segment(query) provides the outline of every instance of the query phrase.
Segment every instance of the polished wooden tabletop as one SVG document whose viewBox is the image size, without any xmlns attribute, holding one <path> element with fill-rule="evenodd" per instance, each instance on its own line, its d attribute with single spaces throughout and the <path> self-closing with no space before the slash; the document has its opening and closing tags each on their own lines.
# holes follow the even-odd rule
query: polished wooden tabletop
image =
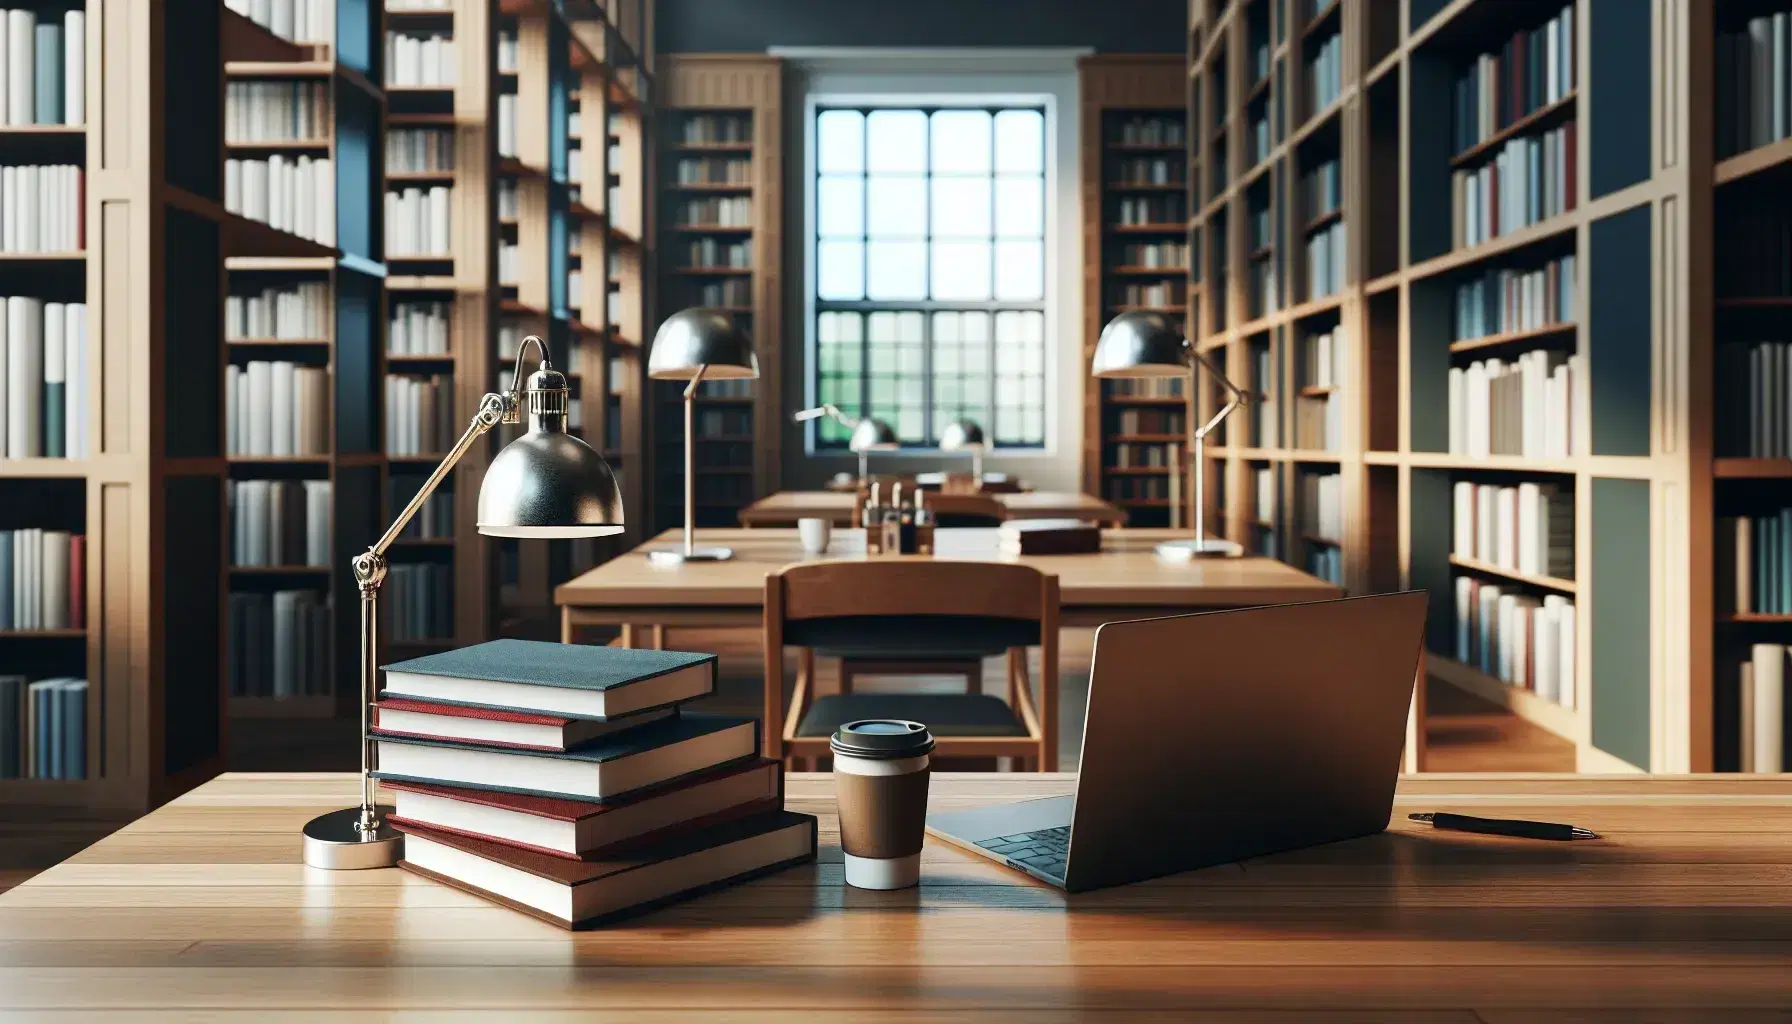
<svg viewBox="0 0 1792 1024">
<path fill-rule="evenodd" d="M 838 525 L 847 525 L 856 498 L 853 492 L 813 491 L 780 491 L 754 502 L 739 511 L 739 521 L 743 526 L 792 525 L 801 517 L 830 518 Z M 1011 518 L 1073 518 L 1119 526 L 1127 521 L 1127 512 L 1100 498 L 1080 492 L 1029 491 L 991 494 L 1006 507 Z"/>
<path fill-rule="evenodd" d="M 1058 576 L 1064 608 L 1210 608 L 1324 599 L 1341 595 L 1340 589 L 1278 561 L 1262 557 L 1218 558 L 1180 562 L 1160 559 L 1152 550 L 1160 540 L 1185 537 L 1187 532 L 1162 529 L 1104 530 L 1102 552 L 1076 555 L 1024 556 L 1002 554 L 994 528 L 939 529 L 936 534 L 937 556 L 900 556 L 1025 563 Z M 655 566 L 638 550 L 613 559 L 557 587 L 555 600 L 562 606 L 585 608 L 657 606 L 761 608 L 766 573 L 786 565 L 809 560 L 864 560 L 867 556 L 861 530 L 836 529 L 828 553 L 813 559 L 803 552 L 796 530 L 788 528 L 750 529 L 697 529 L 698 546 L 727 546 L 735 556 L 723 562 L 694 562 L 672 567 Z M 640 549 L 678 548 L 682 531 L 670 529 Z"/>
<path fill-rule="evenodd" d="M 330 874 L 301 866 L 300 825 L 355 796 L 352 775 L 224 775 L 0 897 L 0 1019 L 89 1020 L 102 1011 L 136 1011 L 136 1019 L 361 1020 L 406 1010 L 422 1020 L 609 1013 L 614 1020 L 788 1020 L 805 1011 L 856 1021 L 1236 1020 L 1251 1011 L 1281 1011 L 1270 1021 L 1502 1021 L 1574 1019 L 1712 1021 L 1725 1010 L 1792 1008 L 1792 798 L 1781 778 L 1422 777 L 1402 780 L 1390 833 L 1073 897 L 929 839 L 919 889 L 882 893 L 845 888 L 828 775 L 791 776 L 787 806 L 820 816 L 820 861 L 596 931 L 574 934 L 397 869 Z M 1556 844 L 1442 833 L 1405 821 L 1408 811 L 1435 809 L 1573 822 L 1604 834 L 1598 842 Z M 937 809 L 1071 791 L 1070 776 L 936 775 L 929 803 Z"/>
</svg>

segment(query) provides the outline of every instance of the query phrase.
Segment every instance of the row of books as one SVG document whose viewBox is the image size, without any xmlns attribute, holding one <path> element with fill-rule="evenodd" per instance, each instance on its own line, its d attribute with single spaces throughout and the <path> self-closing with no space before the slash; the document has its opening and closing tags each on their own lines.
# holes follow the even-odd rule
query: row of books
<svg viewBox="0 0 1792 1024">
<path fill-rule="evenodd" d="M 1184 272 L 1189 264 L 1189 245 L 1185 242 L 1162 242 L 1158 243 L 1131 244 L 1121 247 L 1120 266 L 1159 268 L 1177 272 Z"/>
<path fill-rule="evenodd" d="M 440 488 L 429 496 L 413 518 L 406 526 L 401 536 L 408 539 L 448 539 L 454 536 L 454 512 L 452 492 Z M 417 493 L 426 477 L 408 474 L 394 473 L 388 479 L 388 518 L 395 518 Z"/>
<path fill-rule="evenodd" d="M 447 563 L 416 562 L 390 565 L 382 596 L 382 610 L 387 640 L 398 642 L 410 642 L 451 637 L 454 633 L 453 610 L 453 567 Z"/>
<path fill-rule="evenodd" d="M 1323 110 L 1337 100 L 1342 88 L 1342 33 L 1334 33 L 1321 44 L 1314 56 L 1307 62 L 1308 108 L 1309 115 Z"/>
<path fill-rule="evenodd" d="M 750 116 L 713 114 L 686 115 L 679 128 L 679 141 L 688 144 L 740 143 L 750 142 L 752 137 Z"/>
<path fill-rule="evenodd" d="M 1161 476 L 1125 476 L 1112 478 L 1107 481 L 1107 499 L 1119 502 L 1132 501 L 1158 501 L 1167 500 L 1170 496 L 1170 475 Z"/>
<path fill-rule="evenodd" d="M 575 145 L 567 150 L 567 177 L 569 182 L 575 185 L 584 181 L 583 170 L 583 151 L 581 147 Z"/>
<path fill-rule="evenodd" d="M 1792 355 L 1792 343 L 1774 341 L 1746 343 L 1727 342 L 1717 346 L 1717 394 L 1728 400 L 1719 402 L 1716 409 L 1718 454 L 1756 458 L 1792 458 Z"/>
<path fill-rule="evenodd" d="M 1514 33 L 1497 52 L 1480 54 L 1454 85 L 1455 121 L 1454 150 L 1460 152 L 1473 147 L 1535 111 L 1563 99 L 1575 89 L 1574 10 L 1570 4 L 1539 28 Z"/>
<path fill-rule="evenodd" d="M 227 498 L 231 523 L 230 565 L 261 567 L 288 566 L 328 566 L 330 559 L 331 521 L 331 481 L 324 479 L 292 480 L 227 480 Z"/>
<path fill-rule="evenodd" d="M 8 165 L 0 169 L 0 251 L 12 253 L 71 252 L 85 249 L 85 169 L 77 165 Z"/>
<path fill-rule="evenodd" d="M 1295 412 L 1295 445 L 1300 449 L 1314 451 L 1338 451 L 1342 446 L 1342 400 L 1335 395 L 1300 395 L 1296 397 Z"/>
<path fill-rule="evenodd" d="M 1308 541 L 1305 568 L 1308 573 L 1336 586 L 1343 586 L 1342 562 L 1342 548 L 1329 543 Z"/>
<path fill-rule="evenodd" d="M 86 30 L 84 9 L 73 9 L 41 19 L 35 10 L 14 8 L 0 11 L 0 108 L 8 125 L 51 124 L 81 125 L 85 124 L 85 76 Z"/>
<path fill-rule="evenodd" d="M 444 33 L 414 34 L 389 31 L 386 36 L 385 69 L 387 86 L 453 87 L 457 77 L 455 41 L 451 35 Z"/>
<path fill-rule="evenodd" d="M 704 307 L 748 307 L 753 305 L 751 281 L 748 277 L 735 276 L 716 281 L 699 282 L 692 290 L 696 300 L 695 304 Z"/>
<path fill-rule="evenodd" d="M 500 220 L 517 220 L 520 215 L 520 201 L 517 180 L 513 177 L 505 176 L 498 179 L 497 207 L 497 215 Z"/>
<path fill-rule="evenodd" d="M 314 281 L 285 286 L 267 287 L 258 292 L 227 295 L 225 302 L 225 337 L 227 341 L 250 339 L 315 340 L 330 338 L 332 333 L 330 319 L 333 311 L 328 283 Z"/>
<path fill-rule="evenodd" d="M 708 408 L 694 411 L 693 418 L 697 439 L 701 440 L 707 437 L 749 435 L 753 432 L 751 411 L 746 409 Z"/>
<path fill-rule="evenodd" d="M 1534 596 L 1507 585 L 1498 585 L 1465 576 L 1455 578 L 1455 658 L 1512 686 L 1520 687 L 1571 710 L 1576 706 L 1576 607 L 1572 600 L 1562 595 Z"/>
<path fill-rule="evenodd" d="M 1178 280 L 1165 280 L 1145 284 L 1129 282 L 1121 284 L 1115 291 L 1114 298 L 1117 304 L 1129 306 L 1179 306 L 1182 302 L 1182 282 Z"/>
<path fill-rule="evenodd" d="M 1571 486 L 1526 481 L 1515 486 L 1456 481 L 1453 487 L 1453 554 L 1511 571 L 1561 579 L 1574 579 L 1574 498 Z"/>
<path fill-rule="evenodd" d="M 226 83 L 225 102 L 225 138 L 227 143 L 305 141 L 323 140 L 330 135 L 331 125 L 329 84 L 321 81 L 231 81 Z"/>
<path fill-rule="evenodd" d="M 1177 410 L 1137 409 L 1120 409 L 1114 415 L 1113 420 L 1116 432 L 1124 434 L 1183 434 L 1186 429 L 1185 413 Z"/>
<path fill-rule="evenodd" d="M 5 314 L 0 319 L 0 452 L 8 458 L 86 458 L 89 454 L 90 382 L 86 357 L 88 345 L 86 307 L 83 303 L 46 302 L 38 298 L 14 296 L 0 299 Z"/>
<path fill-rule="evenodd" d="M 1266 466 L 1259 466 L 1252 469 L 1253 493 L 1255 502 L 1254 521 L 1262 526 L 1273 526 L 1277 514 L 1278 504 L 1276 497 L 1276 469 Z"/>
<path fill-rule="evenodd" d="M 715 656 L 500 640 L 390 666 L 373 712 L 379 777 L 397 796 L 391 823 L 405 834 L 405 857 L 399 867 L 564 927 L 582 926 L 815 859 L 816 819 L 782 810 L 782 766 L 760 756 L 756 719 L 692 713 L 687 704 L 715 692 Z"/>
<path fill-rule="evenodd" d="M 277 154 L 264 159 L 227 159 L 225 169 L 225 206 L 228 211 L 324 245 L 333 245 L 335 237 L 335 182 L 332 160 L 302 155 L 295 158 Z"/>
<path fill-rule="evenodd" d="M 1247 309 L 1250 317 L 1257 318 L 1277 312 L 1280 308 L 1280 291 L 1278 285 L 1277 266 L 1272 253 L 1265 253 L 1251 260 L 1247 268 Z"/>
<path fill-rule="evenodd" d="M 1341 204 L 1341 162 L 1336 158 L 1332 158 L 1317 165 L 1303 173 L 1298 184 L 1300 207 L 1303 218 L 1308 222 L 1336 210 Z"/>
<path fill-rule="evenodd" d="M 1185 140 L 1183 120 L 1177 118 L 1144 116 L 1140 115 L 1122 121 L 1116 126 L 1113 141 L 1121 145 L 1181 145 Z"/>
<path fill-rule="evenodd" d="M 1335 544 L 1343 538 L 1342 476 L 1336 472 L 1308 472 L 1300 475 L 1299 514 L 1306 534 Z"/>
<path fill-rule="evenodd" d="M 224 5 L 288 41 L 332 43 L 335 39 L 335 9 L 337 0 L 226 0 Z"/>
<path fill-rule="evenodd" d="M 675 163 L 674 182 L 680 185 L 707 184 L 749 184 L 751 180 L 751 160 L 732 158 L 682 158 Z"/>
<path fill-rule="evenodd" d="M 1716 61 L 1713 74 L 1717 97 L 1716 146 L 1719 159 L 1792 136 L 1792 14 L 1779 11 L 1750 18 L 1740 31 L 1718 30 L 1715 42 Z"/>
<path fill-rule="evenodd" d="M 453 130 L 433 128 L 403 128 L 395 127 L 388 130 L 385 143 L 385 171 L 405 173 L 451 171 L 455 169 L 455 139 Z"/>
<path fill-rule="evenodd" d="M 1118 186 L 1141 185 L 1173 185 L 1182 183 L 1181 159 L 1166 157 L 1132 158 L 1117 160 L 1114 165 L 1113 184 Z"/>
<path fill-rule="evenodd" d="M 1585 446 L 1578 434 L 1585 369 L 1584 357 L 1537 349 L 1509 361 L 1496 359 L 1478 360 L 1465 367 L 1452 367 L 1448 373 L 1449 452 L 1472 455 L 1513 455 L 1540 458 L 1567 458 Z"/>
<path fill-rule="evenodd" d="M 752 268 L 752 242 L 727 242 L 711 236 L 690 241 L 686 247 L 686 267 L 713 267 Z"/>
<path fill-rule="evenodd" d="M 1178 194 L 1159 196 L 1122 196 L 1116 203 L 1117 224 L 1124 226 L 1162 225 L 1181 221 L 1184 216 L 1184 198 Z"/>
<path fill-rule="evenodd" d="M 1454 340 L 1465 340 L 1513 332 L 1535 330 L 1546 326 L 1573 322 L 1577 316 L 1577 288 L 1575 255 L 1569 254 L 1531 270 L 1497 269 L 1456 285 Z"/>
<path fill-rule="evenodd" d="M 1576 206 L 1576 124 L 1572 122 L 1539 135 L 1512 139 L 1500 148 L 1494 160 L 1474 170 L 1457 170 L 1452 174 L 1453 244 L 1456 248 L 1473 246 L 1570 211 Z"/>
<path fill-rule="evenodd" d="M 510 239 L 500 238 L 496 245 L 496 275 L 500 286 L 514 286 L 520 283 L 520 242 Z"/>
<path fill-rule="evenodd" d="M 698 392 L 699 397 L 718 398 L 747 398 L 753 395 L 754 382 L 749 379 L 709 379 L 701 382 Z"/>
<path fill-rule="evenodd" d="M 1720 517 L 1716 534 L 1716 562 L 1718 598 L 1723 611 L 1775 615 L 1792 614 L 1792 508 L 1782 508 L 1776 511 L 1749 515 Z"/>
<path fill-rule="evenodd" d="M 56 677 L 30 681 L 23 675 L 0 675 L 0 778 L 79 780 L 86 779 L 88 680 L 69 677 Z"/>
<path fill-rule="evenodd" d="M 1339 221 L 1309 235 L 1306 241 L 1307 269 L 1307 297 L 1309 301 L 1327 297 L 1343 290 L 1347 277 L 1346 223 Z"/>
<path fill-rule="evenodd" d="M 444 301 L 401 300 L 393 302 L 388 334 L 387 351 L 395 355 L 447 355 L 450 351 L 450 304 Z"/>
<path fill-rule="evenodd" d="M 280 699 L 331 694 L 334 671 L 331 662 L 331 601 L 325 592 L 305 589 L 286 589 L 271 591 L 232 592 L 228 599 L 227 678 L 230 696 Z"/>
<path fill-rule="evenodd" d="M 1327 332 L 1306 335 L 1302 340 L 1300 350 L 1301 370 L 1300 379 L 1310 386 L 1326 388 L 1342 386 L 1345 380 L 1345 366 L 1348 350 L 1346 328 L 1341 324 Z"/>
<path fill-rule="evenodd" d="M 80 628 L 85 626 L 85 538 L 83 534 L 38 528 L 0 531 L 0 630 L 34 630 Z"/>
<path fill-rule="evenodd" d="M 1174 450 L 1179 446 L 1161 444 L 1119 443 L 1113 445 L 1112 460 L 1110 464 L 1113 468 L 1127 469 L 1134 468 L 1160 468 L 1175 465 Z"/>
<path fill-rule="evenodd" d="M 1276 241 L 1275 223 L 1272 209 L 1266 202 L 1263 206 L 1251 208 L 1247 213 L 1246 226 L 1246 241 L 1247 249 L 1254 253 L 1274 246 Z"/>
<path fill-rule="evenodd" d="M 734 196 L 687 200 L 678 205 L 675 222 L 684 226 L 752 227 L 751 196 Z"/>
<path fill-rule="evenodd" d="M 1725 688 L 1734 693 L 1736 739 L 1734 764 L 1720 764 L 1720 769 L 1731 768 L 1742 772 L 1765 773 L 1782 773 L 1789 770 L 1785 752 L 1787 662 L 1792 650 L 1783 644 L 1757 643 L 1749 646 L 1747 660 L 1730 661 L 1725 667 Z"/>
<path fill-rule="evenodd" d="M 257 361 L 228 365 L 226 372 L 226 454 L 234 456 L 302 456 L 327 454 L 329 430 L 329 371 L 323 367 L 301 365 L 290 361 Z"/>
<path fill-rule="evenodd" d="M 1109 396 L 1141 398 L 1172 398 L 1185 396 L 1187 388 L 1186 378 L 1180 376 L 1111 379 L 1105 382 Z"/>
<path fill-rule="evenodd" d="M 393 456 L 433 455 L 447 452 L 458 437 L 454 415 L 454 397 L 453 378 L 447 374 L 427 375 L 388 374 L 385 384 L 385 445 L 387 454 Z"/>
<path fill-rule="evenodd" d="M 452 10 L 455 0 L 386 0 L 385 6 L 388 11 L 406 10 Z"/>
<path fill-rule="evenodd" d="M 386 192 L 385 197 L 385 248 L 389 256 L 425 255 L 447 257 L 452 256 L 451 214 L 452 186 L 434 186 L 426 188 L 412 187 Z"/>
</svg>

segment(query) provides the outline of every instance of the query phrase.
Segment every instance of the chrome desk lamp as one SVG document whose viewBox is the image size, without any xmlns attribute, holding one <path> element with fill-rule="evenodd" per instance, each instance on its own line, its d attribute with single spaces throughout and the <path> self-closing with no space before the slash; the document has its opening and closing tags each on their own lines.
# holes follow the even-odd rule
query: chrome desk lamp
<svg viewBox="0 0 1792 1024">
<path fill-rule="evenodd" d="M 797 412 L 793 417 L 798 423 L 826 417 L 847 426 L 851 431 L 848 442 L 848 449 L 856 454 L 859 460 L 859 485 L 862 490 L 868 484 L 868 457 L 872 450 L 894 450 L 900 448 L 900 441 L 892 427 L 881 419 L 871 416 L 856 418 L 847 416 L 831 403 Z"/>
<path fill-rule="evenodd" d="M 682 550 L 652 550 L 647 557 L 660 564 L 678 564 L 688 561 L 718 561 L 732 558 L 732 550 L 725 547 L 696 548 L 694 541 L 695 517 L 694 484 L 694 398 L 702 379 L 755 379 L 760 375 L 751 342 L 727 314 L 709 309 L 689 308 L 667 317 L 656 333 L 649 356 L 648 373 L 651 378 L 689 381 L 683 392 L 684 422 L 684 526 Z"/>
</svg>

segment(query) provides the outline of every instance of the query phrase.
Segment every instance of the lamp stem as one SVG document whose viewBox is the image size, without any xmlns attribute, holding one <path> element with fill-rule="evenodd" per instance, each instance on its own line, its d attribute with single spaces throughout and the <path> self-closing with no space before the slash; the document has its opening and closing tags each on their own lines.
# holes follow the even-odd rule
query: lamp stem
<svg viewBox="0 0 1792 1024">
<path fill-rule="evenodd" d="M 684 407 L 684 553 L 687 558 L 693 555 L 695 550 L 694 539 L 694 396 L 706 370 L 706 364 L 700 364 L 683 393 Z"/>
<path fill-rule="evenodd" d="M 861 451 L 858 453 L 859 465 L 859 484 L 862 491 L 868 484 L 868 451 Z"/>
<path fill-rule="evenodd" d="M 375 784 L 370 774 L 373 761 L 371 729 L 373 691 L 376 684 L 378 649 L 378 597 L 386 569 L 383 556 L 374 556 L 378 560 L 368 578 L 362 580 L 360 586 L 361 645 L 360 656 L 361 763 L 362 803 L 358 827 L 364 834 L 377 831 L 379 824 L 375 800 Z"/>
<path fill-rule="evenodd" d="M 981 446 L 973 448 L 972 454 L 974 483 L 977 490 L 982 490 L 984 477 L 984 452 Z"/>
</svg>

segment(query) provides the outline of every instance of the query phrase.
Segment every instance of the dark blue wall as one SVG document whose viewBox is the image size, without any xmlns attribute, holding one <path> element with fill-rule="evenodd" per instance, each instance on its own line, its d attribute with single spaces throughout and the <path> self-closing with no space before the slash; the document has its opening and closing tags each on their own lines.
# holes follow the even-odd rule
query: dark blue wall
<svg viewBox="0 0 1792 1024">
<path fill-rule="evenodd" d="M 900 4 L 875 0 L 658 0 L 654 16 L 657 52 L 761 52 L 771 46 L 980 47 L 1091 47 L 1100 52 L 1181 53 L 1186 49 L 1187 0 L 1110 0 L 1098 4 L 1083 0 L 906 0 Z"/>
</svg>

